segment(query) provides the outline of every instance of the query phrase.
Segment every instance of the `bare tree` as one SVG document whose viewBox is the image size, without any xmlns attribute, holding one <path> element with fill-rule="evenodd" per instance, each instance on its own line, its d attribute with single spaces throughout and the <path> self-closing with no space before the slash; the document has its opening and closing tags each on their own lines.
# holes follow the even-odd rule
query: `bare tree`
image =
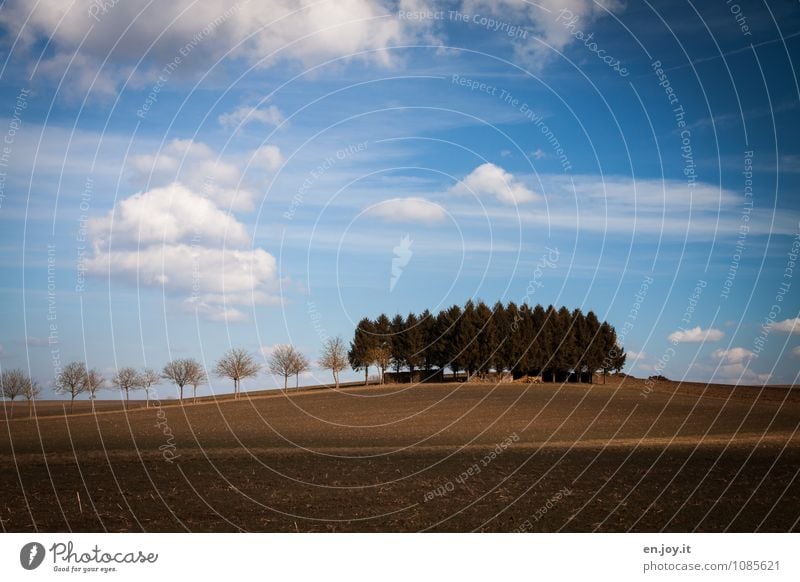
<svg viewBox="0 0 800 582">
<path fill-rule="evenodd" d="M 11 402 L 11 411 L 10 418 L 14 413 L 13 402 L 17 397 L 23 395 L 27 378 L 21 370 L 17 369 L 3 371 L 0 375 L 0 390 L 3 397 L 8 398 Z"/>
<path fill-rule="evenodd" d="M 331 370 L 334 378 L 335 387 L 339 389 L 339 373 L 348 366 L 347 352 L 344 342 L 341 337 L 329 338 L 324 344 L 319 363 L 321 368 Z"/>
<path fill-rule="evenodd" d="M 38 383 L 33 379 L 26 377 L 23 391 L 23 395 L 28 402 L 28 416 L 31 417 L 35 411 L 35 401 L 41 393 L 41 389 Z"/>
<path fill-rule="evenodd" d="M 150 396 L 149 391 L 153 385 L 159 384 L 161 379 L 158 373 L 151 369 L 146 368 L 137 377 L 136 384 L 146 392 L 146 407 L 149 408 L 149 404 Z"/>
<path fill-rule="evenodd" d="M 284 377 L 284 391 L 288 386 L 288 377 L 294 373 L 294 361 L 296 358 L 296 351 L 293 346 L 287 344 L 275 346 L 271 354 L 269 360 L 269 368 L 272 373 Z"/>
<path fill-rule="evenodd" d="M 384 384 L 384 375 L 385 371 L 389 366 L 391 362 L 391 351 L 386 345 L 372 347 L 368 354 L 368 359 L 380 369 L 380 383 Z"/>
<path fill-rule="evenodd" d="M 95 406 L 96 392 L 102 387 L 105 382 L 105 378 L 95 369 L 87 370 L 83 379 L 85 390 L 89 395 L 92 405 L 92 412 L 95 412 Z"/>
<path fill-rule="evenodd" d="M 183 404 L 183 390 L 186 385 L 191 383 L 193 370 L 200 365 L 194 359 L 178 359 L 172 361 L 165 365 L 162 372 L 162 377 L 174 383 L 179 388 L 180 400 Z"/>
<path fill-rule="evenodd" d="M 309 368 L 309 362 L 305 356 L 301 353 L 299 351 L 295 351 L 292 358 L 291 367 L 291 371 L 296 377 L 296 388 L 300 387 L 299 386 L 299 374 L 305 371 Z"/>
<path fill-rule="evenodd" d="M 187 361 L 188 371 L 188 383 L 192 385 L 193 389 L 193 403 L 196 403 L 196 393 L 198 386 L 205 384 L 207 381 L 207 376 L 202 366 L 197 362 L 193 360 Z"/>
<path fill-rule="evenodd" d="M 57 392 L 61 394 L 68 394 L 71 396 L 70 413 L 73 411 L 74 399 L 80 394 L 86 391 L 86 387 L 84 380 L 86 373 L 86 367 L 84 363 L 80 362 L 71 362 L 62 368 L 56 376 L 54 385 Z"/>
<path fill-rule="evenodd" d="M 217 362 L 215 368 L 215 372 L 217 376 L 230 378 L 234 381 L 235 397 L 237 400 L 240 396 L 240 380 L 252 377 L 256 377 L 259 372 L 261 367 L 249 353 L 242 349 L 232 348 L 221 357 Z"/>
<path fill-rule="evenodd" d="M 133 367 L 125 367 L 117 370 L 117 372 L 112 379 L 112 383 L 119 389 L 125 393 L 125 407 L 128 408 L 129 396 L 129 391 L 138 388 L 138 373 Z"/>
</svg>

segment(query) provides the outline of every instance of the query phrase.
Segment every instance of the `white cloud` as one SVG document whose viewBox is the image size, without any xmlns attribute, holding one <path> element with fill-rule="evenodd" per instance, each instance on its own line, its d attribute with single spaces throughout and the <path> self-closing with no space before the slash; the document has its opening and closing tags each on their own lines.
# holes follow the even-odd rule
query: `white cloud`
<svg viewBox="0 0 800 582">
<path fill-rule="evenodd" d="M 51 43 L 53 55 L 39 66 L 57 80 L 65 73 L 81 80 L 80 91 L 85 90 L 99 71 L 103 83 L 95 88 L 103 94 L 116 92 L 118 85 L 131 74 L 125 67 L 134 65 L 146 50 L 156 65 L 147 66 L 149 80 L 139 79 L 139 83 L 152 82 L 160 73 L 160 66 L 182 56 L 179 70 L 171 75 L 171 80 L 205 69 L 222 58 L 242 58 L 261 67 L 268 67 L 279 61 L 298 61 L 307 67 L 340 56 L 392 67 L 397 61 L 390 47 L 409 44 L 430 34 L 430 25 L 386 16 L 394 12 L 389 3 L 372 0 L 345 0 L 300 3 L 293 0 L 274 0 L 229 2 L 225 0 L 174 0 L 168 3 L 116 2 L 43 0 L 33 3 L 22 0 L 9 0 L 0 12 L 0 23 L 6 30 L 6 38 L 18 37 L 21 51 L 44 40 Z M 79 48 L 80 59 L 67 69 L 66 63 Z"/>
<path fill-rule="evenodd" d="M 510 173 L 491 163 L 484 163 L 474 170 L 460 182 L 450 189 L 451 193 L 458 195 L 468 195 L 480 197 L 485 196 L 492 196 L 502 203 L 511 205 L 529 202 L 536 200 L 538 196 Z"/>
<path fill-rule="evenodd" d="M 750 350 L 740 347 L 736 347 L 725 350 L 721 349 L 717 349 L 712 352 L 712 357 L 718 359 L 722 360 L 726 363 L 731 364 L 743 363 L 752 358 L 755 354 Z"/>
<path fill-rule="evenodd" d="M 30 347 L 44 347 L 50 345 L 47 338 L 32 336 L 28 336 L 26 339 L 26 344 Z"/>
<path fill-rule="evenodd" d="M 207 144 L 190 140 L 175 139 L 170 142 L 157 154 L 132 156 L 129 167 L 132 172 L 133 184 L 148 189 L 154 186 L 162 186 L 177 181 L 186 185 L 195 192 L 201 192 L 215 203 L 234 210 L 252 210 L 254 195 L 253 190 L 242 186 L 244 180 L 240 168 L 244 167 L 247 158 L 235 157 L 224 158 L 215 153 Z M 257 171 L 272 171 L 282 163 L 281 151 L 275 146 L 267 145 L 260 148 L 250 155 L 259 162 L 252 165 L 250 169 Z"/>
<path fill-rule="evenodd" d="M 638 360 L 644 360 L 647 356 L 646 352 L 642 351 L 626 350 L 627 359 L 627 363 L 629 364 Z"/>
<path fill-rule="evenodd" d="M 399 198 L 387 200 L 380 203 L 369 209 L 368 213 L 390 222 L 417 222 L 432 223 L 439 222 L 445 219 L 447 215 L 445 210 L 440 205 L 422 198 L 412 197 L 407 198 Z"/>
<path fill-rule="evenodd" d="M 212 321 L 223 321 L 229 323 L 248 321 L 248 317 L 245 313 L 238 309 L 229 307 L 222 307 L 196 299 L 190 298 L 185 301 L 184 304 L 187 310 L 204 317 Z"/>
<path fill-rule="evenodd" d="M 256 167 L 271 172 L 273 172 L 281 167 L 285 160 L 279 148 L 273 145 L 262 145 L 252 153 L 250 163 Z"/>
<path fill-rule="evenodd" d="M 225 242 L 235 246 L 247 244 L 250 239 L 243 225 L 228 213 L 222 211 L 210 200 L 179 183 L 173 183 L 166 187 L 140 192 L 120 201 L 113 212 L 102 218 L 89 220 L 89 229 L 97 245 L 106 246 L 109 242 L 115 246 L 128 244 L 145 245 L 154 243 L 201 242 L 205 244 Z"/>
<path fill-rule="evenodd" d="M 775 331 L 791 333 L 792 334 L 800 334 L 800 317 L 796 317 L 773 323 L 771 329 Z"/>
<path fill-rule="evenodd" d="M 250 106 L 241 106 L 231 112 L 220 115 L 218 119 L 219 123 L 224 127 L 228 129 L 240 129 L 251 123 L 259 123 L 272 126 L 278 126 L 284 121 L 284 117 L 280 110 L 273 104 L 263 108 L 259 108 Z"/>
<path fill-rule="evenodd" d="M 492 15 L 503 21 L 531 28 L 535 34 L 528 34 L 526 38 L 513 39 L 516 56 L 530 67 L 538 69 L 557 56 L 555 51 L 563 52 L 570 43 L 575 42 L 574 31 L 579 30 L 589 35 L 591 23 L 608 14 L 606 10 L 617 13 L 623 9 L 623 3 L 615 0 L 539 0 L 532 2 L 525 0 L 463 0 L 462 11 L 472 14 Z M 565 22 L 571 22 L 571 27 L 565 26 Z"/>
<path fill-rule="evenodd" d="M 682 180 L 634 179 L 622 176 L 537 174 L 522 177 L 526 183 L 535 184 L 535 188 L 547 201 L 547 213 L 537 207 L 530 210 L 523 208 L 514 213 L 508 213 L 507 209 L 491 207 L 480 209 L 465 205 L 448 207 L 450 212 L 461 217 L 477 216 L 541 226 L 552 229 L 599 233 L 629 238 L 634 235 L 645 237 L 666 237 L 707 241 L 718 237 L 720 232 L 735 231 L 738 227 L 743 196 L 715 185 L 700 182 L 690 191 Z M 751 213 L 750 234 L 794 234 L 800 213 L 786 209 L 774 218 L 770 211 L 756 209 Z"/>
<path fill-rule="evenodd" d="M 259 348 L 259 351 L 263 357 L 268 358 L 271 356 L 275 349 L 277 347 L 282 344 L 274 344 L 270 345 L 266 345 Z"/>
<path fill-rule="evenodd" d="M 800 346 L 795 346 L 791 351 L 791 353 L 792 357 L 796 358 L 800 358 Z"/>
<path fill-rule="evenodd" d="M 530 157 L 536 160 L 539 160 L 545 157 L 546 154 L 545 154 L 543 150 L 539 148 L 529 154 L 529 158 Z"/>
<path fill-rule="evenodd" d="M 279 287 L 276 258 L 263 249 L 250 247 L 250 237 L 243 225 L 208 199 L 178 183 L 166 187 L 138 193 L 120 201 L 105 218 L 91 220 L 89 229 L 93 252 L 84 265 L 89 275 L 118 278 L 138 285 L 160 287 L 170 294 L 182 298 L 185 307 L 208 319 L 232 322 L 247 320 L 246 313 L 235 306 L 279 303 L 273 293 Z"/>
<path fill-rule="evenodd" d="M 758 373 L 753 371 L 745 364 L 739 362 L 722 365 L 713 373 L 712 380 L 750 384 L 761 385 L 769 381 L 771 374 L 767 373 Z"/>
<path fill-rule="evenodd" d="M 724 337 L 724 333 L 720 330 L 712 328 L 705 330 L 699 326 L 686 330 L 679 330 L 674 332 L 668 336 L 668 340 L 675 343 L 695 343 L 719 341 Z"/>
<path fill-rule="evenodd" d="M 106 251 L 99 248 L 86 265 L 90 274 L 101 275 L 109 273 L 138 281 L 145 285 L 161 286 L 186 292 L 197 292 L 200 299 L 221 303 L 229 296 L 239 302 L 247 297 L 246 293 L 259 289 L 276 280 L 277 270 L 275 258 L 263 249 L 241 250 L 222 248 L 211 248 L 180 243 L 164 245 L 153 245 L 140 249 Z"/>
</svg>

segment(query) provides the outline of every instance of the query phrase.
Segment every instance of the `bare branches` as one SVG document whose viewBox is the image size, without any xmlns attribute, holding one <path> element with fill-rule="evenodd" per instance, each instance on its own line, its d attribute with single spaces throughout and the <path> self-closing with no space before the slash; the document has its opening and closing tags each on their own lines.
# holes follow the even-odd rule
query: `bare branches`
<svg viewBox="0 0 800 582">
<path fill-rule="evenodd" d="M 198 369 L 203 369 L 196 360 L 189 358 L 180 359 L 174 360 L 165 365 L 162 372 L 162 377 L 174 383 L 179 389 L 180 400 L 183 404 L 183 390 L 186 385 L 192 384 Z"/>
<path fill-rule="evenodd" d="M 3 371 L 0 375 L 0 388 L 2 396 L 9 399 L 13 402 L 16 397 L 23 395 L 25 384 L 27 378 L 21 370 L 17 369 Z"/>
<path fill-rule="evenodd" d="M 189 370 L 188 371 L 188 383 L 192 385 L 193 389 L 193 403 L 196 403 L 196 393 L 198 386 L 202 385 L 207 383 L 207 376 L 205 371 L 199 363 L 193 360 L 188 363 Z"/>
<path fill-rule="evenodd" d="M 339 373 L 348 366 L 348 361 L 347 352 L 344 342 L 341 337 L 329 338 L 324 344 L 319 361 L 320 368 L 332 370 L 336 389 L 339 385 Z"/>
<path fill-rule="evenodd" d="M 217 362 L 215 368 L 215 373 L 217 376 L 230 378 L 234 381 L 235 395 L 236 400 L 240 397 L 240 380 L 257 376 L 261 367 L 256 361 L 253 356 L 243 349 L 236 348 L 232 348 L 221 357 Z"/>
<path fill-rule="evenodd" d="M 146 392 L 146 407 L 149 407 L 150 394 L 149 391 L 152 386 L 160 383 L 161 377 L 158 373 L 151 369 L 146 368 L 137 377 L 136 384 Z"/>
<path fill-rule="evenodd" d="M 63 394 L 69 394 L 71 398 L 70 407 L 72 413 L 75 397 L 87 390 L 85 381 L 86 373 L 86 367 L 84 363 L 78 362 L 72 362 L 63 367 L 59 372 L 56 377 L 54 385 L 56 392 Z"/>
<path fill-rule="evenodd" d="M 112 379 L 112 383 L 119 389 L 125 393 L 126 408 L 128 403 L 130 390 L 138 388 L 138 373 L 133 367 L 125 367 L 119 369 Z"/>
<path fill-rule="evenodd" d="M 288 386 L 288 377 L 294 373 L 295 350 L 293 346 L 286 344 L 276 346 L 271 353 L 269 360 L 269 369 L 272 373 L 284 377 L 284 391 Z"/>
<path fill-rule="evenodd" d="M 85 391 L 88 392 L 92 403 L 92 411 L 95 411 L 95 406 L 96 392 L 101 389 L 105 381 L 104 377 L 95 369 L 86 370 L 83 380 Z"/>
<path fill-rule="evenodd" d="M 309 368 L 310 364 L 307 358 L 299 351 L 295 350 L 293 356 L 291 363 L 291 373 L 296 376 L 296 388 L 299 387 L 299 374 L 305 371 Z"/>
</svg>

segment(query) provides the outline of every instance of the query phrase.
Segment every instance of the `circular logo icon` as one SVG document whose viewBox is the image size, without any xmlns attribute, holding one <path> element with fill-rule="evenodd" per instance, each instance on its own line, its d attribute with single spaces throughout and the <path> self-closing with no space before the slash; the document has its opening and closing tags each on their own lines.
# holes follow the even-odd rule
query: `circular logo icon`
<svg viewBox="0 0 800 582">
<path fill-rule="evenodd" d="M 20 562 L 23 568 L 27 570 L 33 570 L 40 566 L 45 557 L 45 549 L 43 545 L 37 542 L 30 542 L 23 546 L 20 552 Z"/>
</svg>

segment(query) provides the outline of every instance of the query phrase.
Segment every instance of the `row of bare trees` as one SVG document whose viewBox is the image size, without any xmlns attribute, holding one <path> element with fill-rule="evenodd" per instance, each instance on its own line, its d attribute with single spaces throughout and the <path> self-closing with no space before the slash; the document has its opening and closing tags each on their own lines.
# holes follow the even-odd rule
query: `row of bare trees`
<svg viewBox="0 0 800 582">
<path fill-rule="evenodd" d="M 5 370 L 0 375 L 0 395 L 8 399 L 12 402 L 11 413 L 12 418 L 14 413 L 13 402 L 16 398 L 21 397 L 28 401 L 28 415 L 32 416 L 34 409 L 35 401 L 41 391 L 37 382 L 28 376 L 20 369 Z"/>
<path fill-rule="evenodd" d="M 126 408 L 129 402 L 131 391 L 143 389 L 146 394 L 146 406 L 150 407 L 150 389 L 164 379 L 177 386 L 181 404 L 184 400 L 184 389 L 191 385 L 193 392 L 193 402 L 196 402 L 197 387 L 208 383 L 208 376 L 202 364 L 191 357 L 169 361 L 160 372 L 147 368 L 140 371 L 132 367 L 119 368 L 110 379 L 111 384 L 124 394 Z M 98 370 L 89 368 L 82 362 L 71 362 L 62 367 L 56 375 L 54 386 L 57 393 L 70 396 L 70 414 L 73 410 L 75 398 L 84 393 L 89 395 L 94 413 L 97 391 L 105 387 L 107 381 Z M 234 383 L 234 398 L 239 399 L 241 395 L 241 381 L 258 376 L 262 367 L 255 357 L 245 350 L 234 348 L 229 350 L 215 363 L 214 372 L 218 377 L 231 379 Z M 275 346 L 268 359 L 269 372 L 284 378 L 284 390 L 288 388 L 288 378 L 294 375 L 299 388 L 299 375 L 310 368 L 310 361 L 292 345 L 286 344 Z M 39 385 L 19 370 L 3 371 L 0 379 L 1 395 L 12 401 L 19 396 L 24 396 L 32 404 L 41 391 Z M 335 385 L 338 389 L 340 381 L 338 374 L 349 366 L 345 342 L 339 337 L 326 340 L 318 362 L 320 367 L 332 371 Z"/>
</svg>

